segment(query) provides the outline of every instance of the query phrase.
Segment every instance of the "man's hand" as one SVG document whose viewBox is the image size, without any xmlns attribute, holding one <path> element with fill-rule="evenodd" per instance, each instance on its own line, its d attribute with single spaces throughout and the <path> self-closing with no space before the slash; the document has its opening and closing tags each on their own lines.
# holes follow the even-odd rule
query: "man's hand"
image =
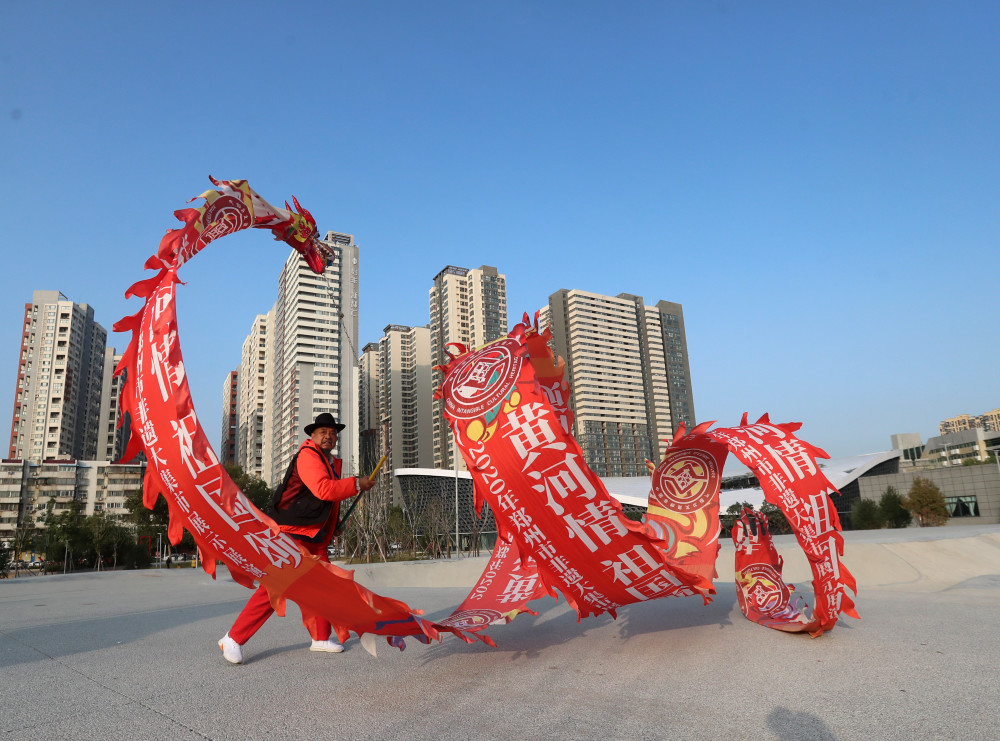
<svg viewBox="0 0 1000 741">
<path fill-rule="evenodd" d="M 376 482 L 372 479 L 367 477 L 358 477 L 358 486 L 360 491 L 363 492 L 369 490 L 374 487 Z"/>
</svg>

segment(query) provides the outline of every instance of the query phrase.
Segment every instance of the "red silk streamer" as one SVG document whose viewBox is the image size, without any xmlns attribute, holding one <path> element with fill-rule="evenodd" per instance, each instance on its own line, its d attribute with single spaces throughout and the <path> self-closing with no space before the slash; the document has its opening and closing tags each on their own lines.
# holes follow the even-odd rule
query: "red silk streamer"
<svg viewBox="0 0 1000 741">
<path fill-rule="evenodd" d="M 747 618 L 764 626 L 788 632 L 813 632 L 816 626 L 789 600 L 795 586 L 784 583 L 782 575 L 783 560 L 776 550 L 770 535 L 767 518 L 764 514 L 744 508 L 730 533 L 736 547 L 735 566 L 738 602 L 742 611 Z"/>
<path fill-rule="evenodd" d="M 844 549 L 837 516 L 828 499 L 833 490 L 815 462 L 826 453 L 794 437 L 799 424 L 772 425 L 766 415 L 752 425 L 709 430 L 712 423 L 699 425 L 687 436 L 681 428 L 661 462 L 654 467 L 646 522 L 630 522 L 587 464 L 570 432 L 572 417 L 563 364 L 548 349 L 549 336 L 521 323 L 504 339 L 450 360 L 438 395 L 474 480 L 477 510 L 489 500 L 501 536 L 483 575 L 460 607 L 446 619 L 431 623 L 401 601 L 377 595 L 354 581 L 352 573 L 310 556 L 246 499 L 219 464 L 194 411 L 178 340 L 175 306 L 178 268 L 215 238 L 249 227 L 266 228 L 299 251 L 315 272 L 322 272 L 330 253 L 316 238 L 315 221 L 295 202 L 298 213 L 270 206 L 243 181 L 212 181 L 219 189 L 204 192 L 205 205 L 175 212 L 185 226 L 169 232 L 145 266 L 158 274 L 133 285 L 126 295 L 145 299 L 141 311 L 116 323 L 115 330 L 133 332 L 117 372 L 128 372 L 121 396 L 122 415 L 130 413 L 132 434 L 125 461 L 143 449 L 149 462 L 143 500 L 149 508 L 162 493 L 170 510 L 169 539 L 176 545 L 186 527 L 197 542 L 205 570 L 214 576 L 216 559 L 224 560 L 234 579 L 248 587 L 263 582 L 279 615 L 288 597 L 298 603 L 307 619 L 321 615 L 331 621 L 340 641 L 353 633 L 385 635 L 390 644 L 402 648 L 405 635 L 425 642 L 445 632 L 494 645 L 481 629 L 511 621 L 532 600 L 559 589 L 581 618 L 652 598 L 700 594 L 709 601 L 719 545 L 718 500 L 720 473 L 730 451 L 757 474 L 767 499 L 784 511 L 813 567 L 816 604 L 811 620 L 789 605 L 780 575 L 781 562 L 767 535 L 766 518 L 743 515 L 736 538 L 741 607 L 749 619 L 780 630 L 819 633 L 832 628 L 840 613 L 858 617 L 846 589 L 857 591 L 854 579 L 840 561 Z"/>
<path fill-rule="evenodd" d="M 625 604 L 659 597 L 707 593 L 712 590 L 711 580 L 670 562 L 647 527 L 623 517 L 620 504 L 608 494 L 601 480 L 585 465 L 580 448 L 561 423 L 560 416 L 537 380 L 534 362 L 547 369 L 556 367 L 545 343 L 532 340 L 533 329 L 519 323 L 506 338 L 454 359 L 444 368 L 445 376 L 439 394 L 478 494 L 490 502 L 501 536 L 515 541 L 523 558 L 532 557 L 546 591 L 559 590 L 581 617 L 610 612 Z"/>
<path fill-rule="evenodd" d="M 843 553 L 838 519 L 828 497 L 834 491 L 815 461 L 826 453 L 793 436 L 800 424 L 772 424 L 766 415 L 751 426 L 745 416 L 739 427 L 710 430 L 711 422 L 700 425 L 686 436 L 682 426 L 660 464 L 653 466 L 649 504 L 644 524 L 627 521 L 599 478 L 585 465 L 578 445 L 570 434 L 569 390 L 562 377 L 564 368 L 547 347 L 548 336 L 526 326 L 526 322 L 513 328 L 508 337 L 469 353 L 462 347 L 443 370 L 446 376 L 438 393 L 474 482 L 477 501 L 489 500 L 501 538 L 510 541 L 522 556 L 522 568 L 497 595 L 495 588 L 475 600 L 481 625 L 510 620 L 537 593 L 532 564 L 548 595 L 560 590 L 581 617 L 606 611 L 614 615 L 618 606 L 654 598 L 698 594 L 709 600 L 719 546 L 719 492 L 722 470 L 731 451 L 759 477 L 767 498 L 785 512 L 813 567 L 816 606 L 811 620 L 788 605 L 787 595 L 777 610 L 765 613 L 743 598 L 740 603 L 748 619 L 785 631 L 806 631 L 816 635 L 832 628 L 840 613 L 858 617 L 846 588 L 856 592 L 855 580 L 839 560 Z M 761 564 L 777 570 L 772 583 L 781 587 L 780 560 L 767 538 L 771 550 Z M 490 565 L 498 573 L 510 557 Z"/>
<path fill-rule="evenodd" d="M 717 444 L 701 435 L 699 426 L 689 437 L 679 437 L 666 452 L 662 461 L 653 468 L 646 520 L 655 535 L 663 540 L 667 558 L 708 579 L 717 577 L 715 565 L 720 547 L 719 494 L 722 471 L 727 453 L 725 446 Z"/>
<path fill-rule="evenodd" d="M 385 635 L 391 644 L 402 647 L 401 637 L 411 635 L 425 642 L 446 630 L 471 642 L 472 637 L 460 629 L 427 621 L 401 601 L 379 596 L 354 581 L 352 573 L 309 555 L 245 498 L 218 462 L 193 408 L 179 343 L 175 308 L 178 267 L 214 238 L 251 226 L 270 229 L 301 252 L 310 264 L 325 267 L 322 245 L 314 244 L 315 226 L 310 217 L 269 206 L 243 181 L 215 182 L 221 189 L 205 193 L 206 206 L 176 213 L 185 226 L 166 234 L 157 253 L 145 266 L 158 271 L 155 277 L 134 284 L 127 293 L 145 299 L 141 311 L 116 323 L 115 331 L 132 331 L 132 338 L 117 371 L 127 373 L 121 396 L 121 410 L 131 416 L 132 436 L 124 459 L 129 460 L 142 448 L 149 463 L 144 484 L 144 504 L 151 509 L 159 495 L 164 495 L 170 512 L 169 539 L 176 545 L 186 528 L 196 540 L 206 572 L 214 576 L 217 558 L 223 560 L 235 580 L 251 588 L 255 580 L 264 584 L 278 613 L 283 614 L 286 597 L 298 603 L 307 619 L 321 615 L 329 620 L 341 642 L 352 632 Z"/>
<path fill-rule="evenodd" d="M 782 510 L 808 559 L 813 573 L 814 613 L 807 631 L 814 635 L 832 629 L 841 613 L 858 618 L 853 601 L 846 591 L 857 592 L 856 580 L 840 560 L 843 555 L 843 538 L 841 534 L 839 517 L 829 498 L 836 491 L 819 468 L 816 458 L 829 458 L 825 452 L 797 438 L 794 434 L 802 425 L 798 423 L 774 424 L 765 413 L 755 424 L 748 424 L 744 414 L 740 427 L 717 429 L 706 434 L 715 441 L 726 444 L 741 462 L 750 468 L 761 484 L 766 500 Z"/>
<path fill-rule="evenodd" d="M 439 621 L 439 625 L 448 626 L 470 631 L 477 631 L 493 625 L 508 623 L 522 612 L 537 613 L 525 607 L 526 603 L 547 594 L 545 588 L 541 583 L 534 560 L 529 557 L 521 558 L 516 543 L 498 539 L 486 568 L 468 596 L 456 610 L 446 618 Z"/>
</svg>

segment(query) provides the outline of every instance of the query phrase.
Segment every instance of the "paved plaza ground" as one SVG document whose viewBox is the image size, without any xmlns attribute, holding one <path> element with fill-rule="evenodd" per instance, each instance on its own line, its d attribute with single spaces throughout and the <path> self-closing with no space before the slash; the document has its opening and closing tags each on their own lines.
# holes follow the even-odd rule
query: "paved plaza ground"
<svg viewBox="0 0 1000 741">
<path fill-rule="evenodd" d="M 215 582 L 198 568 L 29 577 L 0 581 L 0 735 L 10 739 L 402 739 L 996 739 L 1000 725 L 1000 651 L 996 639 L 1000 600 L 1000 525 L 847 533 L 845 562 L 858 577 L 860 621 L 844 618 L 834 631 L 817 639 L 779 633 L 748 622 L 739 611 L 732 579 L 732 545 L 727 543 L 719 564 L 718 596 L 708 607 L 695 598 L 656 601 L 622 608 L 617 621 L 603 616 L 579 622 L 563 600 L 542 599 L 532 605 L 541 613 L 489 631 L 499 648 L 466 644 L 452 636 L 426 647 L 411 639 L 403 653 L 378 640 L 378 658 L 370 656 L 354 638 L 339 656 L 307 652 L 308 638 L 291 603 L 286 619 L 273 618 L 245 648 L 245 665 L 228 665 L 215 645 L 250 594 L 221 570 Z M 465 558 L 462 562 L 388 565 L 358 568 L 357 579 L 377 591 L 443 618 L 462 600 L 485 561 Z M 789 536 L 776 538 L 786 561 L 786 575 L 808 593 L 807 569 Z"/>
</svg>

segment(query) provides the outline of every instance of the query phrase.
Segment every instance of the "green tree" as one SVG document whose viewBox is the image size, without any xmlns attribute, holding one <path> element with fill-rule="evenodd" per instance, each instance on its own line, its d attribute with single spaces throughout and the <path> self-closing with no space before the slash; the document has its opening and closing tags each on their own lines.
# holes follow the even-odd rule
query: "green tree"
<svg viewBox="0 0 1000 741">
<path fill-rule="evenodd" d="M 83 503 L 77 500 L 71 500 L 66 509 L 58 514 L 54 513 L 54 502 L 49 500 L 44 517 L 45 526 L 44 539 L 47 560 L 62 561 L 69 570 L 73 570 L 76 565 L 75 561 L 86 556 L 90 545 L 90 539 L 84 524 Z"/>
<path fill-rule="evenodd" d="M 101 570 L 104 553 L 106 548 L 108 531 L 114 523 L 107 518 L 103 512 L 99 512 L 89 517 L 85 518 L 84 525 L 89 541 L 89 547 L 93 550 L 95 555 L 94 562 L 94 570 Z"/>
<path fill-rule="evenodd" d="M 912 521 L 912 516 L 903 503 L 903 498 L 894 487 L 888 486 L 879 501 L 878 505 L 882 519 L 887 527 L 892 528 L 903 528 L 909 526 Z"/>
<path fill-rule="evenodd" d="M 11 553 L 6 541 L 0 541 L 0 578 L 5 578 L 7 577 L 10 566 Z"/>
<path fill-rule="evenodd" d="M 137 535 L 142 536 L 151 536 L 155 537 L 157 533 L 165 532 L 169 521 L 169 512 L 166 500 L 162 496 L 157 498 L 152 510 L 146 508 L 143 502 L 143 495 L 141 491 L 133 491 L 127 495 L 124 504 L 128 514 L 125 518 L 135 526 Z"/>
<path fill-rule="evenodd" d="M 879 506 L 874 500 L 862 498 L 860 498 L 853 503 L 851 510 L 851 522 L 854 529 L 861 530 L 879 529 L 883 527 L 885 523 Z"/>
<path fill-rule="evenodd" d="M 233 463 L 227 463 L 224 467 L 232 480 L 254 506 L 266 514 L 270 508 L 273 491 L 261 477 L 244 472 L 240 465 Z"/>
<path fill-rule="evenodd" d="M 148 568 L 151 563 L 151 557 L 145 543 L 130 540 L 129 544 L 123 548 L 119 556 L 119 562 L 124 568 L 131 569 Z"/>
<path fill-rule="evenodd" d="M 769 502 L 764 501 L 759 511 L 767 517 L 769 531 L 772 535 L 787 534 L 792 532 L 791 524 L 790 526 L 785 515 L 779 507 Z"/>
<path fill-rule="evenodd" d="M 744 508 L 754 510 L 753 504 L 747 502 L 739 502 L 731 505 L 727 508 L 726 513 L 721 516 L 723 534 L 729 534 L 738 519 L 741 512 Z"/>
<path fill-rule="evenodd" d="M 996 465 L 996 458 L 993 454 L 989 454 L 985 460 L 979 460 L 976 458 L 968 458 L 963 461 L 962 466 L 969 466 L 991 464 Z"/>
<path fill-rule="evenodd" d="M 21 558 L 23 554 L 37 550 L 40 545 L 39 531 L 36 528 L 33 516 L 31 512 L 26 512 L 23 517 L 17 524 L 14 531 L 14 538 L 10 545 L 13 551 L 12 558 Z"/>
<path fill-rule="evenodd" d="M 91 539 L 91 546 L 95 554 L 95 569 L 100 571 L 105 558 L 112 559 L 112 569 L 118 566 L 119 557 L 128 554 L 134 544 L 134 538 L 130 530 L 113 519 L 108 518 L 103 512 L 99 512 L 85 519 L 85 528 Z"/>
<path fill-rule="evenodd" d="M 416 558 L 416 536 L 409 520 L 400 506 L 391 506 L 388 511 L 386 529 L 391 551 L 400 555 L 407 552 L 410 558 Z"/>
<path fill-rule="evenodd" d="M 944 497 L 939 487 L 930 480 L 922 477 L 915 477 L 903 505 L 916 517 L 918 525 L 922 527 L 943 525 L 948 520 L 950 515 L 944 501 Z"/>
<path fill-rule="evenodd" d="M 134 491 L 127 496 L 124 504 L 128 513 L 126 520 L 134 526 L 136 539 L 145 536 L 150 538 L 154 544 L 160 543 L 158 536 L 162 535 L 162 547 L 166 550 L 170 548 L 170 544 L 166 540 L 169 523 L 169 508 L 163 495 L 158 497 L 152 510 L 145 508 L 142 492 Z M 188 551 L 193 551 L 195 547 L 194 539 L 189 532 L 185 531 L 181 541 L 176 547 Z"/>
</svg>

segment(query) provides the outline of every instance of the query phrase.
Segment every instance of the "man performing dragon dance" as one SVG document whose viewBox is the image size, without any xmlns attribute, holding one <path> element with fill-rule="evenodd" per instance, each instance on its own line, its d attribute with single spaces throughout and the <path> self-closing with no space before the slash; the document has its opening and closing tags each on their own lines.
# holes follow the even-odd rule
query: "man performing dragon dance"
<svg viewBox="0 0 1000 741">
<path fill-rule="evenodd" d="M 552 355 L 547 336 L 525 318 L 504 338 L 481 348 L 454 347 L 439 394 L 458 447 L 473 477 L 476 508 L 488 501 L 496 519 L 499 539 L 486 569 L 467 599 L 448 617 L 431 623 L 403 602 L 373 593 L 325 558 L 325 547 L 336 526 L 340 501 L 373 486 L 373 477 L 341 479 L 338 464 L 327 457 L 342 427 L 327 413 L 305 427 L 308 436 L 289 470 L 274 518 L 254 508 L 220 465 L 194 410 L 178 340 L 176 300 L 179 267 L 216 238 L 246 228 L 265 228 L 298 251 L 315 272 L 322 273 L 333 254 L 318 238 L 314 219 L 293 199 L 298 212 L 271 206 L 243 181 L 212 181 L 216 189 L 203 192 L 204 205 L 175 212 L 184 225 L 167 233 L 145 266 L 157 274 L 133 285 L 125 295 L 144 299 L 140 311 L 117 322 L 114 330 L 133 334 L 117 371 L 127 373 L 121 392 L 121 419 L 130 418 L 132 436 L 123 461 L 143 450 L 148 461 L 143 500 L 149 509 L 162 494 L 170 511 L 169 539 L 177 544 L 186 528 L 196 540 L 205 570 L 214 576 L 217 559 L 223 561 L 234 580 L 256 591 L 220 645 L 227 661 L 242 662 L 241 646 L 275 611 L 282 615 L 289 597 L 299 605 L 315 651 L 336 652 L 353 631 L 373 654 L 375 634 L 401 649 L 407 635 L 425 643 L 447 631 L 466 641 L 494 642 L 482 629 L 510 621 L 539 596 L 562 594 L 581 617 L 615 612 L 626 604 L 669 596 L 698 595 L 710 601 L 720 534 L 718 511 L 720 473 L 727 455 L 734 454 L 757 476 L 767 500 L 782 509 L 813 570 L 814 611 L 810 617 L 791 602 L 764 519 L 743 517 L 734 530 L 741 609 L 750 620 L 779 630 L 817 635 L 832 629 L 841 614 L 857 617 L 849 591 L 856 592 L 855 580 L 842 562 L 843 540 L 831 495 L 836 493 L 816 461 L 827 454 L 797 437 L 798 423 L 772 423 L 767 416 L 729 428 L 711 428 L 712 422 L 676 432 L 660 462 L 650 462 L 650 500 L 644 522 L 631 522 L 586 463 L 570 432 L 572 416 L 562 360 Z"/>
</svg>

